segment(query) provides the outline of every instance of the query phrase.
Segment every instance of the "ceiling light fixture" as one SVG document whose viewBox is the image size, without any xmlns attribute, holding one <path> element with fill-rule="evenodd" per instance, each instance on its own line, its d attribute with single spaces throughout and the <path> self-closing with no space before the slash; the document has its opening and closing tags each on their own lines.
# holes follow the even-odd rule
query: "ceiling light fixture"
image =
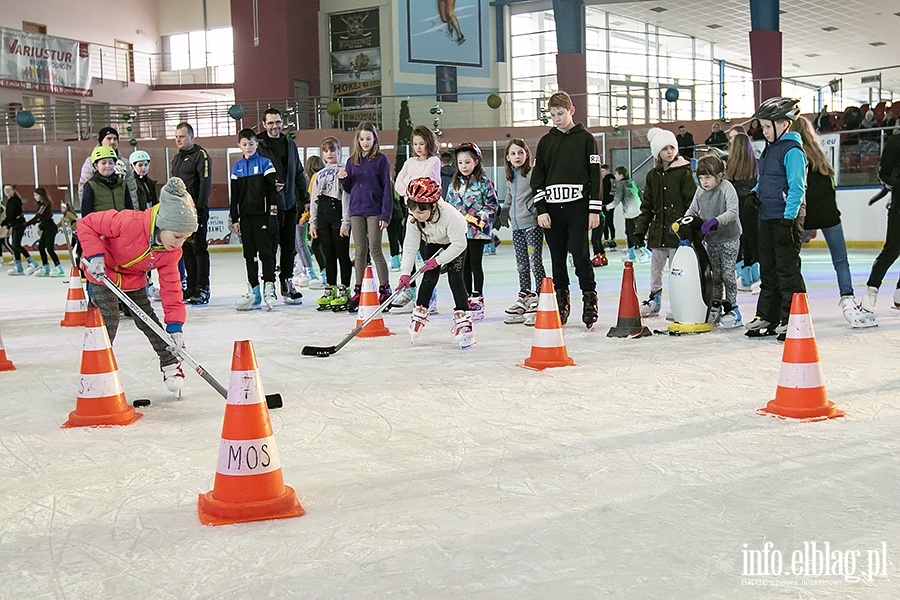
<svg viewBox="0 0 900 600">
<path fill-rule="evenodd" d="M 659 6 L 653 8 L 651 8 L 650 11 L 658 13 L 664 12 L 668 10 L 669 9 Z"/>
<path fill-rule="evenodd" d="M 880 41 L 876 41 L 878 42 L 871 42 L 868 44 L 874 47 L 877 47 L 885 45 L 885 43 Z"/>
<path fill-rule="evenodd" d="M 712 29 L 717 29 L 722 27 L 721 25 L 717 24 L 711 24 L 706 26 L 709 28 Z"/>
<path fill-rule="evenodd" d="M 839 29 L 837 27 L 829 26 L 827 27 L 823 27 L 822 30 L 827 32 L 831 32 L 836 31 Z"/>
</svg>

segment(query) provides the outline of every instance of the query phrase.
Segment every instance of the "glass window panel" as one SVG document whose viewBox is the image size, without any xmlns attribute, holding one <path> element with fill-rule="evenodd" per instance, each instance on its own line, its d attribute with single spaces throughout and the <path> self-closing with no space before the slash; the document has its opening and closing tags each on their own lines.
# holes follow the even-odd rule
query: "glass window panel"
<svg viewBox="0 0 900 600">
<path fill-rule="evenodd" d="M 218 28 L 209 30 L 207 37 L 209 48 L 209 66 L 218 66 L 233 65 L 233 50 L 232 27 Z"/>
<path fill-rule="evenodd" d="M 190 68 L 190 46 L 188 34 L 176 34 L 169 36 L 170 61 L 172 71 Z"/>
<path fill-rule="evenodd" d="M 190 69 L 202 68 L 206 66 L 206 40 L 204 31 L 193 31 L 188 34 L 189 38 L 190 52 Z"/>
</svg>

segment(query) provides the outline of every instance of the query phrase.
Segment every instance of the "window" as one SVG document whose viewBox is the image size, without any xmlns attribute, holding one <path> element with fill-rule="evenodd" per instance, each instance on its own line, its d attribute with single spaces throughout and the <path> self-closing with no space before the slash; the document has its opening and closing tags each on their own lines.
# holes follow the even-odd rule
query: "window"
<svg viewBox="0 0 900 600">
<path fill-rule="evenodd" d="M 234 64 L 232 27 L 225 27 L 206 30 L 200 30 L 170 35 L 163 38 L 163 60 L 164 70 L 169 71 L 192 69 L 201 69 L 209 67 L 230 67 Z"/>
<path fill-rule="evenodd" d="M 47 26 L 42 24 L 35 23 L 27 21 L 23 21 L 22 30 L 29 33 L 47 34 Z"/>
<path fill-rule="evenodd" d="M 134 52 L 132 43 L 119 40 L 115 40 L 116 56 L 116 79 L 122 81 L 131 82 L 135 82 L 134 63 Z"/>
</svg>

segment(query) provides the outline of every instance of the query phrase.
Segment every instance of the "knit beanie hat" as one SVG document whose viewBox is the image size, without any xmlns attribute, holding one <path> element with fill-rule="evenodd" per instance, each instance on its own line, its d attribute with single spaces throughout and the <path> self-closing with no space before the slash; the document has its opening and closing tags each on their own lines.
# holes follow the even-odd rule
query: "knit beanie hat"
<svg viewBox="0 0 900 600">
<path fill-rule="evenodd" d="M 103 139 L 110 133 L 114 135 L 118 140 L 119 134 L 117 130 L 111 127 L 104 127 L 99 130 L 98 137 L 98 142 L 102 143 Z"/>
<path fill-rule="evenodd" d="M 177 177 L 172 177 L 161 190 L 159 200 L 159 208 L 156 220 L 156 226 L 161 230 L 168 230 L 176 232 L 195 232 L 198 228 L 198 221 L 192 198 L 186 190 L 183 180 Z"/>
<path fill-rule="evenodd" d="M 673 146 L 677 151 L 678 145 L 674 133 L 653 126 L 648 132 L 647 137 L 650 144 L 652 156 L 655 159 L 659 158 L 660 153 L 666 146 Z"/>
<path fill-rule="evenodd" d="M 875 116 L 873 111 L 871 110 L 872 109 L 868 110 L 864 118 L 868 121 L 874 121 Z"/>
</svg>

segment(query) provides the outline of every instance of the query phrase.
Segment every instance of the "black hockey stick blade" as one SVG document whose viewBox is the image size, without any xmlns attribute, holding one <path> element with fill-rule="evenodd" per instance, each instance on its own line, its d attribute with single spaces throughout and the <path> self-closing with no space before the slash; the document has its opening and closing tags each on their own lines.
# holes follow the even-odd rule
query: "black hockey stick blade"
<svg viewBox="0 0 900 600">
<path fill-rule="evenodd" d="M 323 357 L 327 357 L 333 354 L 337 351 L 336 346 L 323 347 L 313 346 L 304 346 L 301 351 L 302 355 L 306 356 Z"/>
<path fill-rule="evenodd" d="M 266 402 L 268 409 L 277 409 L 283 407 L 283 403 L 281 395 L 276 393 L 277 394 L 266 394 Z"/>
</svg>

